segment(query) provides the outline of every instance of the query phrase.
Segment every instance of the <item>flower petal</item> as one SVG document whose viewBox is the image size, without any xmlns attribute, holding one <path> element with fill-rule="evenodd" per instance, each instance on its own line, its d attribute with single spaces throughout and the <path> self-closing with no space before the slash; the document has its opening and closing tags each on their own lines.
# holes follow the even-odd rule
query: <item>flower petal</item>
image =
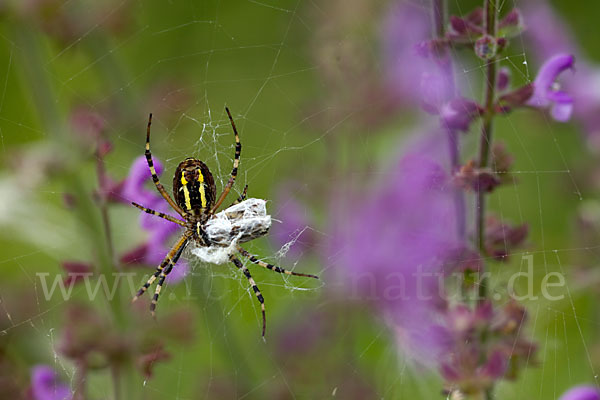
<svg viewBox="0 0 600 400">
<path fill-rule="evenodd" d="M 552 57 L 543 64 L 534 82 L 537 87 L 541 87 L 549 89 L 560 74 L 567 69 L 573 68 L 575 59 L 572 54 L 558 54 Z"/>
<path fill-rule="evenodd" d="M 579 386 L 571 389 L 561 396 L 559 400 L 600 400 L 600 392 L 597 387 L 587 386 Z"/>
<path fill-rule="evenodd" d="M 510 77 L 510 69 L 505 67 L 501 67 L 498 73 L 497 85 L 497 89 L 501 92 L 505 90 L 509 87 L 511 75 Z"/>
<path fill-rule="evenodd" d="M 556 121 L 563 122 L 567 122 L 570 118 L 573 112 L 573 103 L 555 103 L 551 110 L 551 115 Z"/>
<path fill-rule="evenodd" d="M 551 115 L 555 120 L 563 122 L 567 121 L 570 117 L 573 111 L 573 99 L 568 93 L 554 89 L 554 83 L 561 72 L 574 67 L 574 56 L 569 54 L 559 54 L 552 57 L 543 64 L 533 84 L 534 90 L 532 95 L 529 99 L 526 104 L 534 107 L 545 108 L 551 107 Z"/>
<path fill-rule="evenodd" d="M 467 132 L 471 123 L 479 114 L 479 105 L 474 101 L 464 98 L 457 98 L 443 105 L 440 110 L 440 117 L 442 125 L 447 128 L 453 130 L 457 130 Z"/>
<path fill-rule="evenodd" d="M 561 122 L 565 122 L 569 120 L 572 114 L 573 110 L 573 99 L 571 95 L 563 91 L 549 91 L 547 96 L 554 104 L 551 110 L 551 114 L 554 119 Z"/>
<path fill-rule="evenodd" d="M 149 170 L 145 156 L 140 156 L 133 162 L 123 188 L 123 195 L 127 201 L 132 201 L 141 202 L 146 199 L 148 195 L 153 193 L 144 188 L 145 181 L 150 180 L 151 176 L 150 170 Z M 161 173 L 163 168 L 161 162 L 154 158 L 154 164 L 157 174 Z"/>
<path fill-rule="evenodd" d="M 31 371 L 31 379 L 32 393 L 34 400 L 68 400 L 72 399 L 72 394 L 68 385 L 57 382 L 57 374 L 51 367 L 44 365 L 37 365 Z"/>
<path fill-rule="evenodd" d="M 534 93 L 526 104 L 536 107 L 547 107 L 550 103 L 550 99 L 548 98 L 548 94 L 551 90 L 551 88 L 560 73 L 565 70 L 573 67 L 574 60 L 574 56 L 569 54 L 559 54 L 552 57 L 543 64 L 534 82 Z"/>
<path fill-rule="evenodd" d="M 488 359 L 482 370 L 483 375 L 492 379 L 495 380 L 499 379 L 505 374 L 508 363 L 507 358 L 501 351 L 494 351 L 488 358 Z"/>
</svg>

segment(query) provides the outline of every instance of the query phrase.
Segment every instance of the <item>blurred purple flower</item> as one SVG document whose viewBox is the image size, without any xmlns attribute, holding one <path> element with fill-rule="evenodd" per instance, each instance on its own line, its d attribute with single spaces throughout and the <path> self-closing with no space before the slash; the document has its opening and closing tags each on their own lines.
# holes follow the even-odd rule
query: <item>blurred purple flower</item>
<svg viewBox="0 0 600 400">
<path fill-rule="evenodd" d="M 173 223 L 141 211 L 140 216 L 140 226 L 150 234 L 146 242 L 122 256 L 121 260 L 126 263 L 140 263 L 155 266 L 159 265 L 170 249 L 170 240 L 174 233 L 179 231 L 179 226 Z M 140 156 L 133 162 L 128 176 L 123 183 L 120 195 L 121 200 L 128 204 L 133 201 L 144 206 L 166 214 L 174 214 L 167 203 L 154 188 L 146 188 L 145 183 L 152 180 L 145 156 Z M 166 279 L 171 282 L 178 282 L 188 273 L 189 265 L 181 258 Z M 159 176 L 163 168 L 160 161 L 154 158 L 154 164 Z"/>
<path fill-rule="evenodd" d="M 387 78 L 391 90 L 395 92 L 397 96 L 405 102 L 417 104 L 423 99 L 428 103 L 439 104 L 447 99 L 447 89 L 449 85 L 447 78 L 441 75 L 439 70 L 428 53 L 426 42 L 431 36 L 430 17 L 425 7 L 421 7 L 405 2 L 395 2 L 387 13 L 383 25 L 383 53 Z"/>
<path fill-rule="evenodd" d="M 578 386 L 569 390 L 562 395 L 558 400 L 600 400 L 600 392 L 597 387 L 589 386 Z"/>
<path fill-rule="evenodd" d="M 9 1 L 0 3 L 1 7 L 7 7 L 26 20 L 25 23 L 42 30 L 51 38 L 59 41 L 61 45 L 67 45 L 76 40 L 84 42 L 85 34 L 90 26 L 95 26 L 100 31 L 114 35 L 118 35 L 129 32 L 133 23 L 134 9 L 132 1 L 128 0 L 123 1 L 113 0 L 98 2 L 92 2 L 88 7 L 80 8 L 72 4 L 66 4 L 60 0 L 30 0 L 26 1 Z M 114 11 L 117 6 L 119 12 Z"/>
<path fill-rule="evenodd" d="M 90 138 L 90 142 L 95 142 L 103 131 L 106 129 L 106 121 L 99 113 L 88 108 L 79 106 L 73 109 L 69 118 L 71 127 L 76 133 Z"/>
<path fill-rule="evenodd" d="M 572 69 L 574 65 L 574 56 L 569 54 L 558 54 L 547 60 L 542 66 L 533 84 L 534 88 L 533 94 L 527 103 L 528 105 L 544 109 L 550 108 L 550 112 L 553 118 L 558 121 L 565 122 L 569 120 L 573 111 L 573 99 L 571 95 L 563 91 L 559 90 L 556 86 L 556 81 L 559 75 L 564 71 L 568 69 Z"/>
<path fill-rule="evenodd" d="M 152 176 L 148 167 L 145 156 L 139 156 L 134 161 L 130 169 L 123 188 L 123 196 L 128 198 L 126 200 L 145 201 L 151 201 L 159 197 L 158 194 L 145 187 L 144 183 L 150 180 Z M 162 163 L 158 159 L 153 158 L 155 169 L 158 175 L 162 174 L 163 168 Z"/>
<path fill-rule="evenodd" d="M 72 136 L 76 144 L 80 146 L 82 151 L 88 151 L 91 149 L 96 149 L 96 155 L 101 158 L 107 155 L 112 149 L 112 144 L 105 136 L 107 126 L 106 119 L 102 114 L 89 107 L 81 106 L 77 106 L 70 112 L 69 120 Z"/>
<path fill-rule="evenodd" d="M 314 232 L 310 227 L 312 223 L 307 207 L 297 200 L 298 196 L 298 190 L 295 190 L 292 184 L 288 183 L 279 188 L 276 198 L 277 210 L 275 214 L 276 219 L 281 220 L 281 223 L 277 223 L 272 226 L 270 237 L 275 246 L 282 247 L 293 241 L 293 245 L 289 249 L 292 255 L 299 255 L 311 249 L 315 242 Z"/>
<path fill-rule="evenodd" d="M 396 331 L 399 346 L 410 357 L 419 362 L 430 365 L 435 362 L 444 347 L 444 331 L 436 323 L 436 313 L 445 304 L 439 293 L 439 280 L 436 274 L 443 272 L 441 266 L 446 256 L 461 245 L 453 233 L 456 229 L 455 212 L 449 178 L 438 162 L 442 159 L 441 146 L 436 146 L 435 136 L 415 147 L 404 155 L 392 166 L 379 184 L 372 188 L 362 187 L 357 198 L 349 203 L 359 205 L 354 209 L 346 209 L 337 202 L 333 204 L 332 214 L 336 216 L 334 221 L 330 254 L 341 276 L 345 277 L 352 296 L 371 301 L 377 306 Z"/>
<path fill-rule="evenodd" d="M 34 400 L 71 400 L 73 396 L 68 385 L 58 381 L 56 372 L 51 367 L 44 365 L 39 365 L 32 368 L 31 373 L 31 385 L 32 395 Z"/>
<path fill-rule="evenodd" d="M 478 103 L 461 97 L 457 89 L 453 69 L 453 60 L 443 42 L 431 38 L 430 16 L 426 9 L 403 1 L 394 3 L 383 22 L 383 42 L 386 73 L 390 88 L 403 102 L 421 106 L 427 112 L 439 116 L 442 128 L 452 131 L 468 131 L 472 121 L 480 115 Z"/>
<path fill-rule="evenodd" d="M 86 275 L 90 275 L 94 272 L 94 267 L 92 263 L 78 261 L 66 260 L 61 263 L 61 265 L 67 274 L 64 280 L 64 284 L 67 285 L 74 284 L 78 282 L 83 281 Z"/>
<path fill-rule="evenodd" d="M 472 121 L 481 114 L 481 109 L 477 102 L 464 98 L 457 98 L 443 105 L 440 110 L 440 117 L 442 125 L 443 126 L 450 130 L 467 132 Z"/>
<path fill-rule="evenodd" d="M 518 376 L 518 372 L 532 361 L 536 351 L 536 346 L 525 337 L 522 328 L 526 320 L 526 310 L 513 300 L 500 308 L 495 308 L 490 301 L 486 301 L 473 308 L 463 304 L 455 305 L 446 312 L 446 326 L 448 349 L 444 354 L 440 366 L 440 371 L 449 386 L 455 387 L 464 393 L 483 393 L 492 387 L 500 379 L 513 380 Z"/>
<path fill-rule="evenodd" d="M 449 59 L 445 57 L 441 58 L 437 55 L 430 54 L 430 50 L 425 50 L 422 56 L 426 59 L 416 63 L 421 65 L 420 74 L 420 86 L 416 92 L 423 108 L 427 111 L 433 114 L 438 114 L 445 104 L 449 102 L 455 97 L 453 77 Z"/>
<path fill-rule="evenodd" d="M 300 357 L 309 357 L 314 356 L 315 351 L 318 354 L 327 344 L 326 338 L 330 335 L 334 334 L 334 323 L 328 315 L 321 310 L 311 310 L 311 311 L 298 314 L 293 320 L 286 323 L 278 337 L 278 349 L 277 356 L 290 360 L 294 360 Z"/>
</svg>

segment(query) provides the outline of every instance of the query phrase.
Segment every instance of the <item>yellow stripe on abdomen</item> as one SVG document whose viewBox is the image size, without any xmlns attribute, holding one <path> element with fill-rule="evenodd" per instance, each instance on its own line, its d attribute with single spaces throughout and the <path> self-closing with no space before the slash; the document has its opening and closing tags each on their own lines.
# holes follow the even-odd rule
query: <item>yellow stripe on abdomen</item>
<svg viewBox="0 0 600 400">
<path fill-rule="evenodd" d="M 181 182 L 183 186 L 182 186 L 184 193 L 185 203 L 187 211 L 191 211 L 192 209 L 190 195 L 189 191 L 187 186 L 188 182 L 185 178 L 185 172 L 182 172 Z"/>
<path fill-rule="evenodd" d="M 198 180 L 200 183 L 199 188 L 202 208 L 206 208 L 207 207 L 207 203 L 204 183 L 204 178 L 200 170 L 198 170 Z"/>
</svg>

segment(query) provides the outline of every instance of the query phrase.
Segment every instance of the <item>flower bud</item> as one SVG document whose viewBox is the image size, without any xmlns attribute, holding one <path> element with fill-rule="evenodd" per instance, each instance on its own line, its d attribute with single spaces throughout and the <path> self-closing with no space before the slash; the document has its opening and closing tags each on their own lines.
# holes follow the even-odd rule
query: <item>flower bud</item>
<svg viewBox="0 0 600 400">
<path fill-rule="evenodd" d="M 505 67 L 501 67 L 498 73 L 497 84 L 497 89 L 502 92 L 508 88 L 510 84 L 510 69 L 509 69 Z"/>
<path fill-rule="evenodd" d="M 497 55 L 498 49 L 498 44 L 495 38 L 489 35 L 484 35 L 478 39 L 475 43 L 474 48 L 476 55 L 480 58 L 484 60 L 489 60 L 493 58 Z"/>
</svg>

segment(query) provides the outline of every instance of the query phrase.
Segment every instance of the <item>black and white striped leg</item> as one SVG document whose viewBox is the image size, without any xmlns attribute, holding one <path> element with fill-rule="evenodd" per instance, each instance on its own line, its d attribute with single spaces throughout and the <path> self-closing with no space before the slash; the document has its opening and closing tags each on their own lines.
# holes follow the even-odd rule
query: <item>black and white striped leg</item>
<svg viewBox="0 0 600 400">
<path fill-rule="evenodd" d="M 262 337 L 264 338 L 266 330 L 266 315 L 265 310 L 264 299 L 259 289 L 251 275 L 248 269 L 242 263 L 239 259 L 232 255 L 230 259 L 235 266 L 242 271 L 248 280 L 257 298 L 261 305 L 262 317 L 263 322 L 262 333 Z"/>
<path fill-rule="evenodd" d="M 157 268 L 155 272 L 148 280 L 138 291 L 132 300 L 134 302 L 147 291 L 147 290 L 161 274 L 165 268 L 172 268 L 178 260 L 185 248 L 187 244 L 189 239 L 189 235 L 183 235 L 173 247 L 165 257 L 161 264 Z"/>
<path fill-rule="evenodd" d="M 299 273 L 291 271 L 286 270 L 280 267 L 261 261 L 247 251 L 245 249 L 238 245 L 237 248 L 241 255 L 247 258 L 253 263 L 270 270 L 279 273 L 290 275 L 308 277 L 319 279 L 319 277 L 315 275 L 309 274 Z"/>
<path fill-rule="evenodd" d="M 156 216 L 185 227 L 186 226 L 185 222 L 182 221 L 169 215 L 147 208 L 134 202 L 131 203 L 131 204 L 143 211 L 149 214 L 154 215 Z"/>
<path fill-rule="evenodd" d="M 170 264 L 165 270 L 161 272 L 155 292 L 150 305 L 150 310 L 153 317 L 155 317 L 155 314 L 156 306 L 158 302 L 159 295 L 161 291 L 163 285 L 166 278 L 173 268 L 174 264 Z"/>
<path fill-rule="evenodd" d="M 170 196 L 163 186 L 160 182 L 154 166 L 150 149 L 150 131 L 152 119 L 152 114 L 149 114 L 149 118 L 147 128 L 147 134 L 145 148 L 145 155 L 150 172 L 151 172 L 153 181 L 158 191 L 162 196 L 177 213 L 183 216 L 186 214 L 175 202 Z"/>
<path fill-rule="evenodd" d="M 234 122 L 230 112 L 226 106 L 226 111 L 228 115 L 230 121 L 235 135 L 235 153 L 233 167 L 230 177 L 221 194 L 210 211 L 210 214 L 214 214 L 221 205 L 232 188 L 236 178 L 238 170 L 241 152 L 241 144 L 236 126 Z"/>
<path fill-rule="evenodd" d="M 240 203 L 245 200 L 247 193 L 248 185 L 245 185 L 244 189 L 242 193 L 229 207 L 233 206 Z"/>
</svg>

